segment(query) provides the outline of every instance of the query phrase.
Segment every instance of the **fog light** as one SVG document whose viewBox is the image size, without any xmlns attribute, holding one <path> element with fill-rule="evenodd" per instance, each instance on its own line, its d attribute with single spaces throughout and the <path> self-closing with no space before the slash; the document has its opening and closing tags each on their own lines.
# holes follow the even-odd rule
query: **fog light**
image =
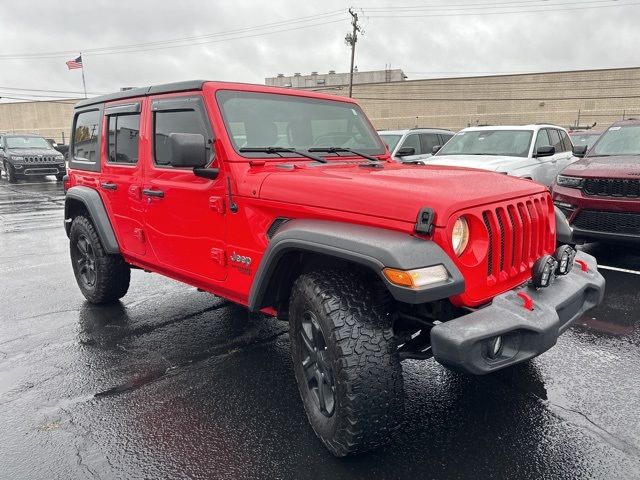
<svg viewBox="0 0 640 480">
<path fill-rule="evenodd" d="M 496 336 L 489 340 L 487 346 L 488 344 L 488 351 L 487 353 L 490 359 L 495 359 L 499 357 L 502 351 L 503 345 L 503 341 L 502 336 Z"/>
<path fill-rule="evenodd" d="M 557 263 L 556 274 L 559 275 L 565 275 L 569 273 L 572 269 L 574 262 L 576 254 L 576 250 L 568 245 L 562 245 L 555 251 L 553 256 Z"/>
<path fill-rule="evenodd" d="M 532 268 L 532 274 L 531 283 L 538 288 L 544 288 L 549 286 L 553 281 L 555 279 L 558 262 L 550 255 L 544 255 L 535 262 Z"/>
<path fill-rule="evenodd" d="M 22 169 L 23 167 L 23 166 L 19 164 L 15 164 L 17 165 L 14 165 L 14 168 L 18 170 Z"/>
</svg>

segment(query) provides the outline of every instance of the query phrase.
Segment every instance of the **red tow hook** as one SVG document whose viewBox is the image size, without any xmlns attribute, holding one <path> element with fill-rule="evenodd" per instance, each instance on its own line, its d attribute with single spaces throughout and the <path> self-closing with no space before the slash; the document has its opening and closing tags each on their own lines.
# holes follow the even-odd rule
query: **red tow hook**
<svg viewBox="0 0 640 480">
<path fill-rule="evenodd" d="M 588 272 L 588 265 L 585 261 L 581 260 L 577 259 L 579 260 L 575 260 L 575 263 L 579 264 L 583 272 Z"/>
<path fill-rule="evenodd" d="M 523 292 L 518 292 L 517 295 L 518 297 L 522 298 L 524 302 L 523 307 L 531 312 L 534 308 L 534 304 L 532 299 L 527 293 Z"/>
</svg>

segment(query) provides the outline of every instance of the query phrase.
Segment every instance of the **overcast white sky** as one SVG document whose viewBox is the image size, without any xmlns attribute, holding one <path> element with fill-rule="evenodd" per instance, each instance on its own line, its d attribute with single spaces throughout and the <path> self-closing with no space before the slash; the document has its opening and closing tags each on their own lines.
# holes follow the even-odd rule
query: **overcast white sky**
<svg viewBox="0 0 640 480">
<path fill-rule="evenodd" d="M 0 9 L 0 97 L 43 95 L 9 88 L 82 91 L 81 70 L 68 71 L 65 62 L 77 54 L 60 52 L 82 50 L 88 91 L 93 94 L 114 91 L 124 86 L 138 86 L 197 78 L 263 83 L 264 78 L 278 73 L 348 71 L 350 52 L 343 39 L 350 30 L 349 5 L 359 13 L 364 33 L 357 44 L 356 63 L 360 70 L 384 69 L 386 63 L 406 71 L 410 79 L 438 76 L 459 76 L 469 72 L 488 73 L 606 68 L 638 65 L 640 0 L 481 0 L 427 1 L 405 0 L 363 0 L 359 3 L 347 3 L 337 0 L 314 1 L 286 0 L 221 2 L 217 1 L 99 0 L 67 1 L 20 0 Z M 202 44 L 152 50 L 103 54 L 89 49 L 162 41 L 219 33 L 223 35 L 194 40 Z M 48 58 L 7 58 L 14 55 L 51 54 Z M 259 29 L 250 27 L 293 21 Z"/>
</svg>

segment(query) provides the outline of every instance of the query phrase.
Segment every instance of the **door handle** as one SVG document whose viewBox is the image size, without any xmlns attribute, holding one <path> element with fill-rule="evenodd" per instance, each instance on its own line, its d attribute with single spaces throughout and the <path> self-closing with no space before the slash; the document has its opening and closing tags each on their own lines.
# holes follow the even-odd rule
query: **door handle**
<svg viewBox="0 0 640 480">
<path fill-rule="evenodd" d="M 155 197 L 160 198 L 164 197 L 164 192 L 160 190 L 150 189 L 143 189 L 142 192 L 145 195 L 149 197 Z"/>
<path fill-rule="evenodd" d="M 105 183 L 101 183 L 101 187 L 106 190 L 115 190 L 117 189 L 117 185 L 116 183 L 108 182 L 103 182 Z"/>
</svg>

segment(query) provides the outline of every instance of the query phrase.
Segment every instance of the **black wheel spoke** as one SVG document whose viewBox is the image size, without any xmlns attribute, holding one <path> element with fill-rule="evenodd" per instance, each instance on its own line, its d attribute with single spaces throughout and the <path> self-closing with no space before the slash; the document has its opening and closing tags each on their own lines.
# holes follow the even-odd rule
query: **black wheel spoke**
<svg viewBox="0 0 640 480">
<path fill-rule="evenodd" d="M 325 398 L 323 390 L 324 379 L 322 377 L 322 373 L 318 370 L 316 370 L 317 394 L 318 399 L 319 403 L 319 407 L 322 413 L 327 413 Z"/>
</svg>

